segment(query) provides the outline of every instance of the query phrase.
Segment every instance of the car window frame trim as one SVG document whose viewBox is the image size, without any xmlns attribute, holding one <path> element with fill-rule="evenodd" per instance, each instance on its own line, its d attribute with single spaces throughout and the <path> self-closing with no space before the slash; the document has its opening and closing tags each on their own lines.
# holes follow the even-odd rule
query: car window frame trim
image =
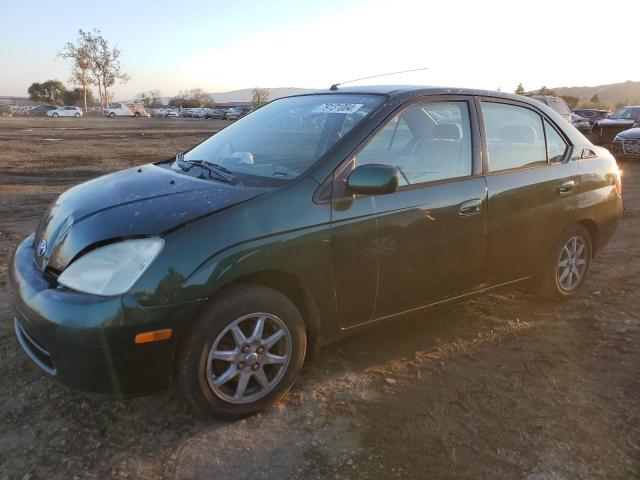
<svg viewBox="0 0 640 480">
<path fill-rule="evenodd" d="M 441 179 L 400 186 L 394 193 L 404 191 L 479 177 L 483 175 L 481 160 L 482 149 L 475 98 L 472 94 L 426 94 L 413 97 L 397 106 L 372 129 L 361 142 L 357 144 L 320 184 L 313 197 L 315 203 L 326 203 L 332 201 L 334 188 L 329 188 L 328 184 L 332 186 L 337 181 L 336 172 L 340 174 L 349 163 L 355 160 L 357 156 L 371 141 L 374 137 L 400 113 L 416 104 L 432 102 L 462 102 L 467 104 L 471 139 L 471 160 L 472 174 L 463 176 Z M 357 194 L 354 198 L 364 198 L 374 196 L 371 194 Z"/>
<path fill-rule="evenodd" d="M 501 97 L 495 97 L 488 95 L 474 95 L 476 103 L 476 111 L 478 118 L 482 148 L 482 165 L 483 175 L 494 175 L 534 169 L 551 167 L 565 164 L 571 161 L 573 156 L 572 154 L 575 146 L 561 128 L 543 111 L 536 106 L 529 103 L 513 99 L 509 99 Z M 547 120 L 565 141 L 568 147 L 562 162 L 555 162 L 551 163 L 548 158 L 548 153 L 546 135 L 543 121 L 542 125 L 545 138 L 545 155 L 547 159 L 545 164 L 528 165 L 493 171 L 489 170 L 489 159 L 486 133 L 482 111 L 482 101 L 490 103 L 499 103 L 528 109 L 539 115 L 542 120 Z"/>
</svg>

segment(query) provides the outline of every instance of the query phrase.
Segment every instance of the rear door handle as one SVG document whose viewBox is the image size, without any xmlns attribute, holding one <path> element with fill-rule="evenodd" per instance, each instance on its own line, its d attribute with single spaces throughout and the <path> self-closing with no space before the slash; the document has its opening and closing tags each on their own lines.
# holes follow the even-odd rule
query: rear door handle
<svg viewBox="0 0 640 480">
<path fill-rule="evenodd" d="M 465 202 L 460 204 L 458 214 L 461 216 L 471 216 L 480 213 L 481 209 L 482 199 L 473 199 Z"/>
<path fill-rule="evenodd" d="M 567 181 L 561 184 L 558 188 L 558 193 L 561 195 L 567 195 L 572 193 L 575 189 L 575 181 L 571 180 L 572 181 Z"/>
</svg>

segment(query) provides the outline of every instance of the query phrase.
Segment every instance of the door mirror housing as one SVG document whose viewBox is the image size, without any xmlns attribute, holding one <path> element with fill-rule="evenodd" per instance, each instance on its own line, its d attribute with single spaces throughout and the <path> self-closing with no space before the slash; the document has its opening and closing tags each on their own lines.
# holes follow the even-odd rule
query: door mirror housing
<svg viewBox="0 0 640 480">
<path fill-rule="evenodd" d="M 373 195 L 394 193 L 398 187 L 398 172 L 397 167 L 379 164 L 366 164 L 355 168 L 350 174 L 347 180 L 347 192 L 351 194 L 362 194 Z"/>
</svg>

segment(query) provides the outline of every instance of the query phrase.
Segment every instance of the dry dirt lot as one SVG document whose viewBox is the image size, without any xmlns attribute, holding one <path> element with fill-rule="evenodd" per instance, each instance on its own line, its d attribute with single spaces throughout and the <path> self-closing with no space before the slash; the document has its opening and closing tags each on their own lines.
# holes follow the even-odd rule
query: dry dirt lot
<svg viewBox="0 0 640 480">
<path fill-rule="evenodd" d="M 623 163 L 626 212 L 615 240 L 594 260 L 592 277 L 578 298 L 562 304 L 544 302 L 523 290 L 500 292 L 383 324 L 326 348 L 306 365 L 298 384 L 282 403 L 263 414 L 235 423 L 195 419 L 175 394 L 112 402 L 95 401 L 57 385 L 35 368 L 21 351 L 13 335 L 12 314 L 5 293 L 0 293 L 0 479 L 33 479 L 173 478 L 184 479 L 358 478 L 612 479 L 640 478 L 640 254 L 640 165 Z M 224 122 L 179 120 L 30 119 L 0 118 L 0 292 L 4 292 L 6 265 L 13 247 L 33 230 L 46 205 L 60 192 L 75 184 L 112 170 L 172 156 L 224 126 Z"/>
</svg>

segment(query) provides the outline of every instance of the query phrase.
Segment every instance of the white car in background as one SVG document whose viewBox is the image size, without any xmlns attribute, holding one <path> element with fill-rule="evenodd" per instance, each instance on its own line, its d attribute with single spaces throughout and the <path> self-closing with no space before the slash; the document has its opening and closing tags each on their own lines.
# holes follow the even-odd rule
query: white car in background
<svg viewBox="0 0 640 480">
<path fill-rule="evenodd" d="M 60 117 L 74 117 L 78 118 L 83 116 L 83 111 L 80 107 L 72 106 L 63 106 L 50 110 L 46 112 L 46 116 L 55 118 Z"/>
<path fill-rule="evenodd" d="M 103 111 L 103 115 L 111 118 L 118 117 L 150 117 L 149 113 L 147 112 L 143 103 L 135 102 L 121 102 L 104 109 Z"/>
<path fill-rule="evenodd" d="M 228 120 L 236 120 L 240 119 L 243 115 L 243 112 L 241 108 L 231 108 L 227 111 L 226 118 Z"/>
</svg>

